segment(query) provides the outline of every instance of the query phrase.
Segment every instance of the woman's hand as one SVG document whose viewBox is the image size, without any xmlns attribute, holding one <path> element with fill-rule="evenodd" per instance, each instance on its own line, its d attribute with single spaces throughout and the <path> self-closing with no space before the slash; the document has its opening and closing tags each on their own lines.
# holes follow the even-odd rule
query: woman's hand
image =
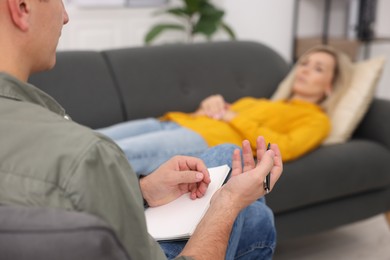
<svg viewBox="0 0 390 260">
<path fill-rule="evenodd" d="M 214 119 L 220 120 L 228 110 L 230 105 L 224 100 L 223 96 L 218 94 L 219 95 L 213 95 L 208 97 L 202 101 L 198 110 L 198 114 L 200 113 Z"/>
<path fill-rule="evenodd" d="M 237 113 L 231 110 L 227 110 L 223 115 L 221 119 L 222 121 L 229 122 L 234 119 L 237 115 Z"/>
</svg>

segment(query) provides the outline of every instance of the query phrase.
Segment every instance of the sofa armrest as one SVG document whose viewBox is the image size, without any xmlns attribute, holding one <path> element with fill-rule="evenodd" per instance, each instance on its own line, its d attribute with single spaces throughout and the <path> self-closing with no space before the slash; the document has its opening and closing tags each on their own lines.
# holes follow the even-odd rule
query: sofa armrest
<svg viewBox="0 0 390 260">
<path fill-rule="evenodd" d="M 353 138 L 357 138 L 368 139 L 375 141 L 384 145 L 390 150 L 390 120 L 387 119 L 390 114 L 390 100 L 375 98 L 374 99 L 367 113 L 353 135 Z"/>
<path fill-rule="evenodd" d="M 61 209 L 34 207 L 14 206 L 10 206 L 0 205 L 0 259 L 27 260 L 31 259 L 50 260 L 66 260 L 70 259 L 75 260 L 129 260 L 128 256 L 123 247 L 112 230 L 106 223 L 94 216 L 80 212 L 72 212 Z"/>
</svg>

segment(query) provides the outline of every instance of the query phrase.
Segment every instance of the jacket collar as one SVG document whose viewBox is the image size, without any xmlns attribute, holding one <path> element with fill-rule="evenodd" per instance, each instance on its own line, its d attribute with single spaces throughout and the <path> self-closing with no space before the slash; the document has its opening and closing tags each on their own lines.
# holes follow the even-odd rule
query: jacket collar
<svg viewBox="0 0 390 260">
<path fill-rule="evenodd" d="M 32 85 L 28 83 L 21 81 L 14 77 L 6 73 L 0 72 L 0 98 L 6 98 L 11 99 L 19 101 L 32 103 L 46 108 L 53 112 L 58 114 L 66 118 L 67 116 L 64 109 L 61 106 L 61 105 L 50 96 L 44 92 Z"/>
</svg>

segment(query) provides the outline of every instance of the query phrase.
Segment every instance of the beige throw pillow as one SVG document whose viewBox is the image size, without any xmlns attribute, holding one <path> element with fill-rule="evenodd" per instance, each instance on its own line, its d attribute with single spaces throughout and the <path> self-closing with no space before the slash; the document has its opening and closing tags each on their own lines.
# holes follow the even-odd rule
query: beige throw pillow
<svg viewBox="0 0 390 260">
<path fill-rule="evenodd" d="M 350 65 L 350 78 L 345 82 L 349 82 L 348 86 L 344 86 L 336 93 L 335 91 L 333 99 L 337 101 L 332 107 L 330 117 L 332 125 L 332 131 L 323 143 L 324 144 L 330 144 L 343 143 L 349 139 L 367 111 L 375 93 L 376 86 L 380 78 L 385 61 L 385 57 L 379 57 L 351 64 Z M 291 94 L 292 83 L 294 79 L 295 71 L 295 66 L 283 81 L 279 85 L 272 97 L 273 100 L 276 100 L 288 98 Z"/>
<path fill-rule="evenodd" d="M 331 117 L 332 129 L 331 133 L 324 142 L 324 144 L 330 144 L 343 143 L 349 139 L 367 111 L 374 96 L 376 87 L 381 75 L 385 61 L 385 57 L 378 57 L 372 59 L 356 63 L 353 66 L 352 79 L 351 77 L 350 85 L 340 98 Z"/>
</svg>

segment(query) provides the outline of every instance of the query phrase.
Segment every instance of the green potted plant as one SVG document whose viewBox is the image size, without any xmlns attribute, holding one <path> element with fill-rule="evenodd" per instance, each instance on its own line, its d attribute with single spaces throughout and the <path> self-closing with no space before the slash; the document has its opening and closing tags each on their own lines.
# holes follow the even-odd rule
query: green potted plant
<svg viewBox="0 0 390 260">
<path fill-rule="evenodd" d="M 236 39 L 235 34 L 231 28 L 227 24 L 223 22 L 224 11 L 211 4 L 209 0 L 180 0 L 183 2 L 183 6 L 179 7 L 171 8 L 158 12 L 157 14 L 168 14 L 180 19 L 181 23 L 168 23 L 158 24 L 152 27 L 146 35 L 144 40 L 146 44 L 150 44 L 155 38 L 165 31 L 174 30 L 182 31 L 186 34 L 188 42 L 193 42 L 194 37 L 197 35 L 204 35 L 207 40 L 211 40 L 213 35 L 219 30 L 225 31 L 231 39 Z"/>
</svg>

